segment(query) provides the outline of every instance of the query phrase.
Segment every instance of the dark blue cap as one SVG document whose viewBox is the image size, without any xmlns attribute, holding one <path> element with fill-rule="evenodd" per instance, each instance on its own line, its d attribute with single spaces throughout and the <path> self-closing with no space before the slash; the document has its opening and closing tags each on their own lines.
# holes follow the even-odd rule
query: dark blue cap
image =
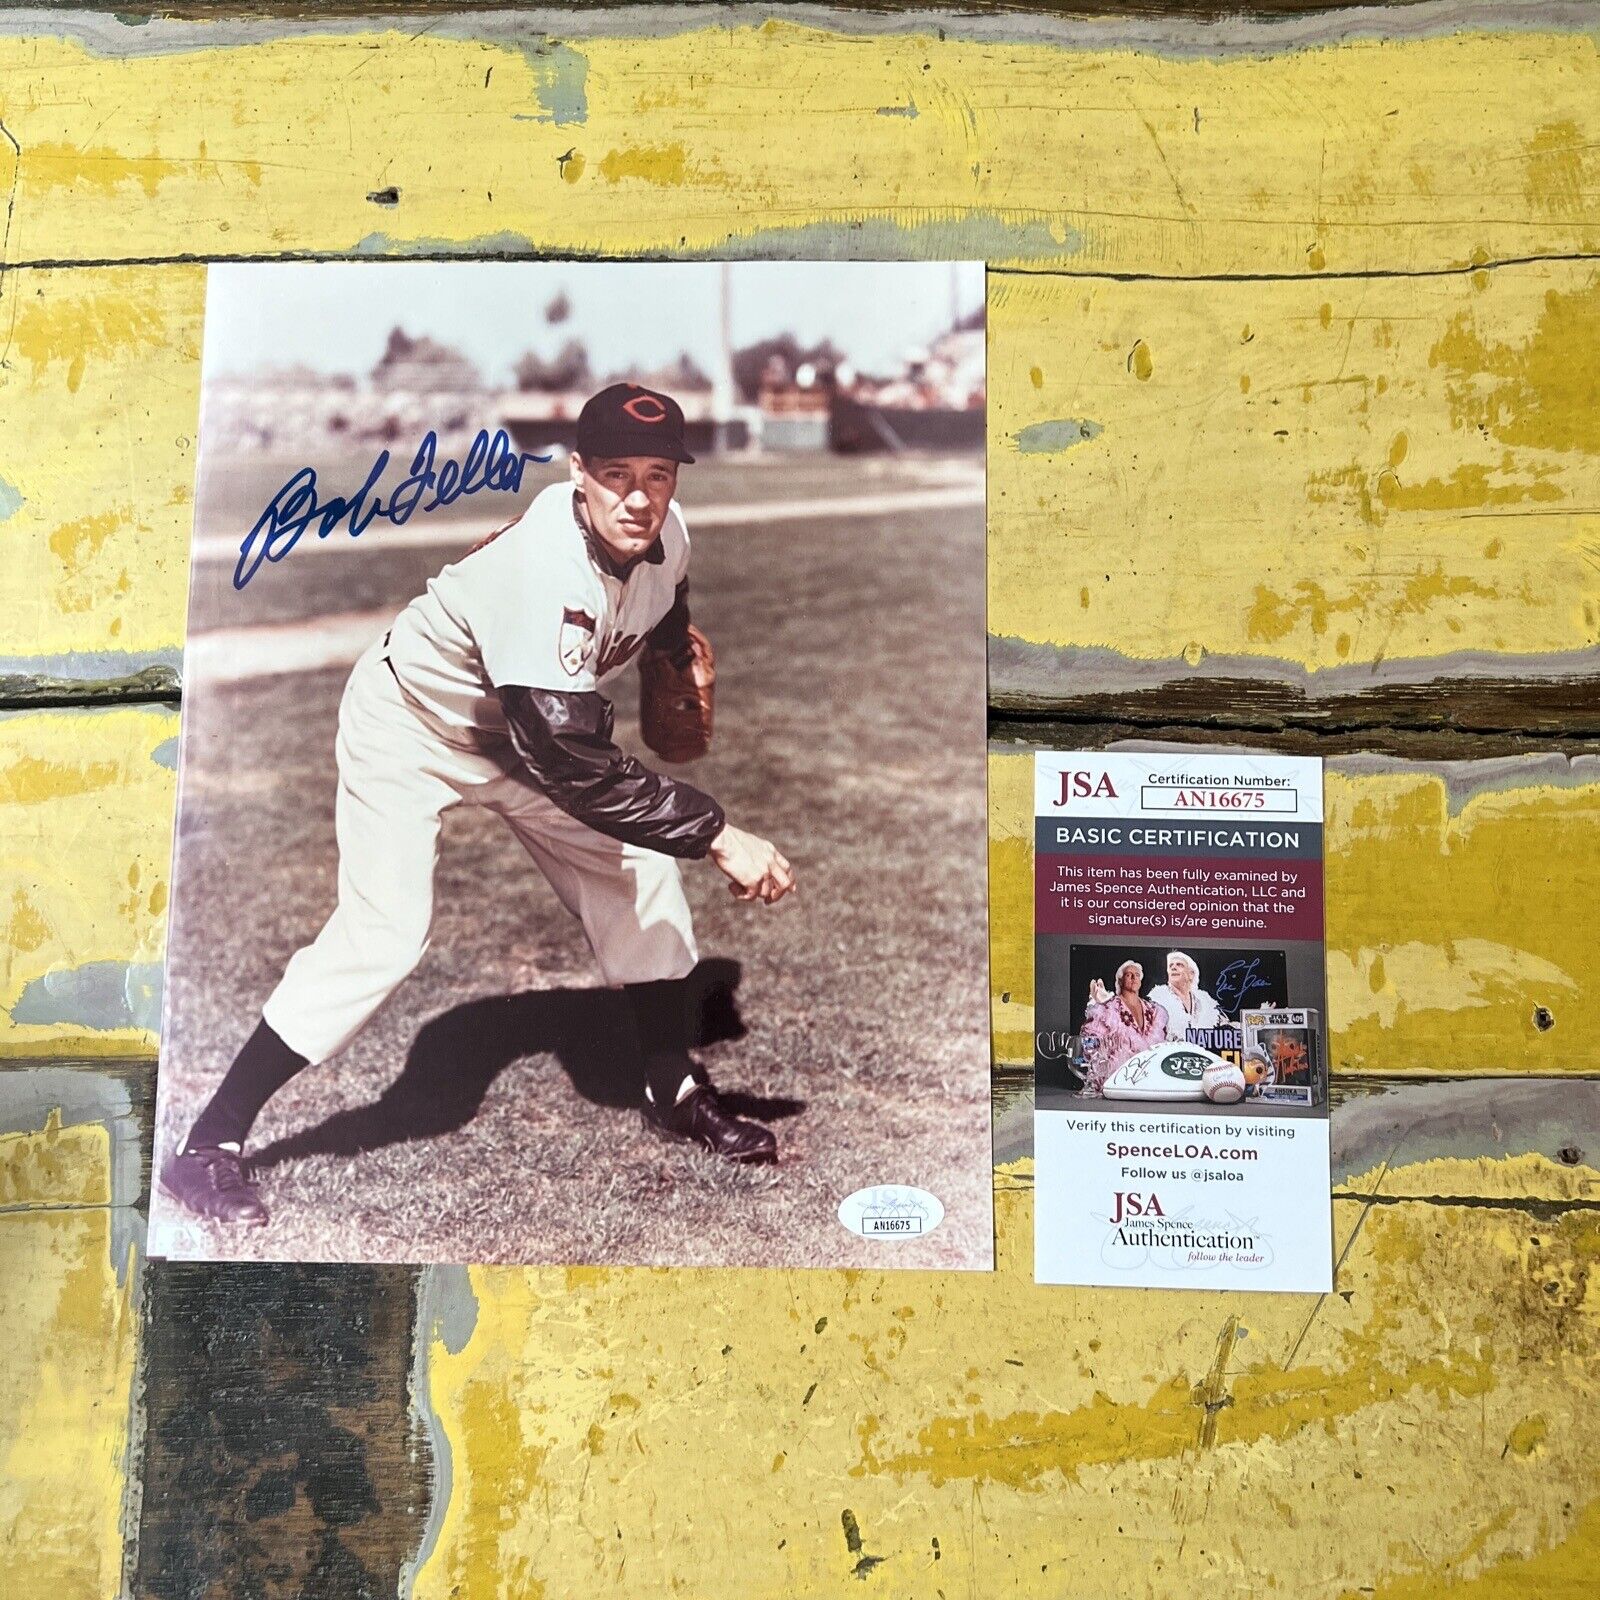
<svg viewBox="0 0 1600 1600">
<path fill-rule="evenodd" d="M 577 423 L 577 451 L 585 460 L 637 456 L 657 457 L 691 465 L 695 459 L 684 445 L 685 418 L 681 406 L 670 396 L 635 384 L 621 383 L 610 386 L 591 397 L 582 408 Z"/>
</svg>

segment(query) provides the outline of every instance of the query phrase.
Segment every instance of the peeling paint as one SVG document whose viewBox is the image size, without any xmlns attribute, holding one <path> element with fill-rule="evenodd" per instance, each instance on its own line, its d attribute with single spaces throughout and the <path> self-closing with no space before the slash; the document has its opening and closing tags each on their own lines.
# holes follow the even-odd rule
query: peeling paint
<svg viewBox="0 0 1600 1600">
<path fill-rule="evenodd" d="M 1252 682 L 1284 688 L 1286 695 L 1313 707 L 1346 695 L 1360 696 L 1388 686 L 1469 684 L 1474 680 L 1506 681 L 1571 678 L 1585 682 L 1595 674 L 1595 651 L 1588 647 L 1542 655 L 1463 648 L 1436 656 L 1387 655 L 1380 661 L 1310 667 L 1291 660 L 1206 647 L 1207 675 L 1220 682 Z M 1184 683 L 1192 676 L 1180 653 L 1152 661 L 1105 646 L 1056 645 L 991 633 L 988 643 L 991 701 L 1005 707 L 1027 700 L 1033 709 L 1062 702 L 1064 685 L 1070 685 L 1074 695 L 1137 695 Z"/>
<path fill-rule="evenodd" d="M 7 272 L 0 344 L 16 316 L 16 340 L 0 372 L 0 413 L 7 417 L 5 476 L 28 489 L 26 512 L 8 522 L 4 594 L 14 626 L 0 672 L 7 697 L 24 698 L 62 686 L 87 688 L 157 670 L 173 689 L 181 655 L 199 387 L 199 346 L 205 268 L 174 264 L 166 266 Z M 69 190 L 54 191 L 45 213 L 71 200 Z M 92 145 L 93 123 L 75 136 Z M 148 693 L 155 686 L 145 679 L 128 686 Z M 212 194 L 232 192 L 212 180 Z M 94 200 L 101 213 L 116 201 Z"/>
<path fill-rule="evenodd" d="M 453 1355 L 435 1338 L 422 1381 L 454 1451 L 451 1487 L 437 1542 L 413 1575 L 413 1600 L 486 1600 L 505 1592 L 557 1595 L 582 1581 L 632 1594 L 737 1592 L 742 1600 L 791 1600 L 883 1585 L 915 1595 L 1035 1593 L 1043 1583 L 1113 1600 L 1175 1600 L 1207 1582 L 1241 1594 L 1280 1589 L 1322 1600 L 1437 1569 L 1438 1529 L 1469 1528 L 1478 1542 L 1463 1573 L 1559 1545 L 1580 1527 L 1589 1467 L 1583 1418 L 1600 1334 L 1581 1262 L 1595 1230 L 1586 1211 L 1537 1219 L 1477 1204 L 1441 1205 L 1398 1198 L 1431 1178 L 1427 1165 L 1389 1167 L 1395 1202 L 1335 1201 L 1340 1294 L 1318 1297 L 1069 1293 L 1032 1283 L 1030 1164 L 996 1172 L 997 1272 L 916 1286 L 877 1272 L 789 1274 L 778 1296 L 767 1273 L 470 1270 L 479 1310 L 469 1342 Z M 720 1441 L 715 1478 L 674 1472 L 684 1438 Z M 707 1576 L 705 1549 L 738 1538 L 736 1582 Z M 1327 1514 L 1314 1517 L 1275 1481 L 1324 1485 Z M 1488 1160 L 1483 1194 L 1514 1193 L 1522 1170 Z M 1477 1114 L 1459 1150 L 1493 1147 Z M 1083 1515 L 1041 1515 L 1071 1493 Z M 1128 1562 L 1129 1549 L 1164 1551 L 1160 1562 Z M 1430 1107 L 1392 1108 L 1426 1125 Z M 1433 1089 L 1431 1109 L 1448 1111 L 1450 1092 Z"/>
<path fill-rule="evenodd" d="M 810 27 L 844 29 L 853 37 L 890 40 L 906 35 L 926 37 L 935 29 L 951 40 L 982 44 L 1032 44 L 1086 51 L 1134 52 L 1183 62 L 1274 55 L 1363 41 L 1383 44 L 1460 37 L 1463 19 L 1459 0 L 1419 0 L 1389 14 L 1311 12 L 1264 16 L 1225 12 L 1214 18 L 1171 13 L 1104 16 L 1082 13 L 840 9 L 813 3 L 789 6 L 785 12 Z M 370 17 L 243 14 L 217 21 L 141 13 L 66 13 L 52 22 L 53 30 L 100 57 L 114 61 L 322 37 L 365 36 L 373 30 Z M 767 8 L 729 3 L 703 5 L 691 11 L 643 4 L 592 11 L 529 7 L 509 16 L 490 12 L 443 16 L 431 34 L 443 39 L 525 48 L 529 29 L 555 30 L 568 39 L 608 41 L 624 31 L 629 40 L 667 40 L 704 31 L 710 23 L 722 29 L 760 26 L 772 17 Z M 1475 24 L 1512 34 L 1582 31 L 1593 18 L 1585 0 L 1495 0 L 1494 5 L 1473 7 Z M 26 17 L 0 20 L 0 37 L 32 37 L 34 28 Z"/>
<path fill-rule="evenodd" d="M 98 1202 L 112 1211 L 107 1266 L 121 1285 L 131 1266 L 142 1257 L 145 1231 L 138 1205 L 143 1187 L 142 1152 L 145 1134 L 127 1083 L 119 1076 L 83 1067 L 30 1064 L 0 1070 L 0 1146 L 7 1137 L 38 1135 L 58 1138 L 76 1131 L 93 1134 L 92 1159 L 76 1161 L 71 1176 L 76 1185 L 93 1184 Z M 13 1190 L 5 1197 L 8 1205 L 47 1202 L 49 1197 L 40 1191 L 19 1194 Z"/>
<path fill-rule="evenodd" d="M 991 694 L 1002 704 L 1031 691 L 1047 704 L 1132 680 L 1132 670 L 1086 671 L 1095 661 L 1151 664 L 1148 682 L 1193 682 L 1196 655 L 1207 679 L 1251 677 L 1318 694 L 1491 672 L 1505 679 L 1595 673 L 1600 577 L 1590 512 L 1600 504 L 1600 359 L 1587 332 L 1600 321 L 1600 268 L 1580 260 L 1491 268 L 1482 290 L 1468 276 L 1256 283 L 1106 282 L 1038 272 L 993 275 L 990 294 Z M 1023 428 L 1049 416 L 1075 417 L 1089 400 L 1103 432 L 1064 480 L 1050 455 L 1006 448 Z M 1185 560 L 1170 560 L 1175 516 L 1181 520 Z M 1152 408 L 1145 383 L 1183 399 Z M 1041 351 L 1072 351 L 1072 358 L 1041 365 Z M 1140 585 L 1141 605 L 1124 604 L 1128 584 Z"/>
<path fill-rule="evenodd" d="M 399 1591 L 404 1600 L 411 1600 L 417 1572 L 429 1562 L 437 1546 L 454 1488 L 452 1442 L 444 1420 L 433 1405 L 428 1380 L 429 1367 L 436 1345 L 450 1356 L 458 1356 L 471 1339 L 477 1324 L 478 1304 L 468 1270 L 462 1266 L 436 1265 L 424 1268 L 418 1277 L 413 1360 L 410 1388 L 412 1412 L 429 1441 L 432 1460 L 432 1494 L 418 1550 L 405 1564 Z"/>
<path fill-rule="evenodd" d="M 1557 1154 L 1584 1130 L 1600 1130 L 1600 1081 L 1559 1082 L 1532 1078 L 1497 1078 L 1489 1081 L 1452 1083 L 1443 1092 L 1438 1085 L 1385 1085 L 1379 1090 L 1344 1100 L 1333 1110 L 1331 1128 L 1332 1179 L 1335 1187 L 1448 1196 L 1484 1196 L 1497 1192 L 1505 1197 L 1578 1198 L 1593 1190 L 1598 1175 L 1592 1162 L 1562 1168 Z M 1440 1168 L 1447 1165 L 1463 1168 L 1445 1177 Z M 1417 1174 L 1417 1180 L 1399 1175 L 1402 1168 Z M 1535 1156 L 1534 1165 L 1516 1159 Z"/>
<path fill-rule="evenodd" d="M 1508 445 L 1600 456 L 1600 351 L 1592 334 L 1600 318 L 1600 272 L 1578 289 L 1546 291 L 1536 323 L 1519 339 L 1504 339 L 1481 327 L 1475 310 L 1462 310 L 1431 349 L 1430 358 L 1453 375 L 1448 389 L 1453 425 L 1460 429 L 1484 428 Z"/>
<path fill-rule="evenodd" d="M 1081 443 L 1094 439 L 1103 431 L 1099 424 L 1085 419 L 1057 419 L 1031 424 L 1019 430 L 1015 436 L 1017 449 L 1024 453 L 1055 453 L 1068 450 Z"/>
<path fill-rule="evenodd" d="M 534 241 L 526 234 L 505 230 L 470 237 L 420 236 L 404 238 L 379 230 L 364 233 L 351 247 L 351 254 L 363 258 L 399 258 L 458 255 L 523 256 L 538 253 Z"/>
<path fill-rule="evenodd" d="M 117 1595 L 137 1490 L 128 1478 L 140 1438 L 136 1384 L 143 1229 L 139 1209 L 143 1132 L 126 1082 L 79 1066 L 13 1067 L 0 1072 L 0 1250 L 7 1292 L 0 1292 L 0 1526 L 6 1530 L 6 1584 L 19 1595 Z"/>
<path fill-rule="evenodd" d="M 39 1026 L 66 1025 L 104 1031 L 135 1028 L 157 1033 L 160 1027 L 163 969 L 159 963 L 133 963 L 98 960 L 76 968 L 54 970 L 30 981 L 9 1011 L 12 1024 Z"/>
<path fill-rule="evenodd" d="M 138 679 L 141 675 L 158 674 L 166 687 L 175 692 L 183 661 L 182 647 L 172 647 L 142 652 L 86 649 L 81 651 L 30 656 L 0 656 L 0 679 L 39 680 L 78 684 Z"/>
<path fill-rule="evenodd" d="M 19 511 L 25 502 L 22 493 L 4 479 L 0 479 L 0 521 L 4 521 Z"/>
<path fill-rule="evenodd" d="M 537 120 L 560 126 L 583 124 L 589 116 L 586 91 L 589 63 L 587 54 L 568 44 L 553 40 L 546 40 L 537 44 L 524 46 L 523 54 L 533 74 L 535 89 L 541 110 Z"/>
<path fill-rule="evenodd" d="M 682 259 L 789 259 L 852 260 L 857 259 L 1042 260 L 1075 254 L 1085 248 L 1084 237 L 1071 225 L 1008 214 L 1002 209 L 975 208 L 960 215 L 936 217 L 886 217 L 866 209 L 860 214 L 828 216 L 800 225 L 760 228 L 730 234 L 710 245 L 683 249 L 675 253 Z"/>
</svg>

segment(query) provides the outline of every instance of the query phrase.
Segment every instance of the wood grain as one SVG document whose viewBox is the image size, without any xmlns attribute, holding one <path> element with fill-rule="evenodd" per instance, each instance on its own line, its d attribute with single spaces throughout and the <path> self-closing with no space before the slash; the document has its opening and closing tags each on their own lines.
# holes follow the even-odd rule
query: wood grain
<svg viewBox="0 0 1600 1600">
<path fill-rule="evenodd" d="M 592 7 L 482 18 L 431 5 L 397 21 L 246 4 L 124 20 L 78 11 L 0 20 L 0 523 L 10 635 L 0 702 L 50 702 L 0 719 L 7 946 L 0 1053 L 95 1054 L 98 1065 L 0 1064 L 0 1545 L 21 1594 L 138 1595 L 826 1595 L 1091 1594 L 1579 1600 L 1600 1557 L 1597 1403 L 1595 1009 L 1596 263 L 1600 250 L 1600 62 L 1582 17 L 1551 5 L 1411 6 L 1251 23 L 1196 0 L 1099 17 L 831 15 Z M 174 697 L 178 688 L 205 257 L 538 255 L 975 256 L 1012 269 L 994 297 L 994 670 L 1000 710 L 1055 716 L 1034 737 L 1101 745 L 1182 718 L 1181 739 L 1260 727 L 1265 744 L 1329 751 L 1331 1012 L 1335 1025 L 1338 1293 L 1321 1300 L 1035 1288 L 1025 1098 L 1002 1095 L 997 1275 L 451 1270 L 390 1269 L 154 1269 L 141 1302 L 138 1211 L 166 907 L 177 719 L 171 704 L 71 707 L 94 696 Z M 1026 749 L 993 756 L 994 964 L 998 1054 L 1026 1060 L 1032 1028 Z"/>
<path fill-rule="evenodd" d="M 131 1459 L 136 1453 L 135 1379 L 139 1339 L 140 1146 L 148 1141 L 148 1101 L 122 1076 L 50 1064 L 0 1064 L 0 1551 L 4 1551 L 4 1591 L 19 1597 L 111 1597 L 121 1592 Z"/>
<path fill-rule="evenodd" d="M 1170 688 L 1224 722 L 1265 719 L 1240 682 L 1278 691 L 1277 715 L 1341 722 L 1364 704 L 1366 721 L 1462 716 L 1476 679 L 1511 680 L 1544 697 L 1541 720 L 1572 732 L 1600 729 L 1600 427 L 1593 398 L 1600 389 L 1600 267 L 1584 261 L 1435 276 L 1239 285 L 1085 282 L 1062 275 L 1002 275 L 991 282 L 990 569 L 991 693 L 999 709 L 1132 704 L 1113 715 L 1150 717 Z M 1444 681 L 1456 698 L 1430 707 L 1430 692 Z"/>
<path fill-rule="evenodd" d="M 176 780 L 178 715 L 171 707 L 117 707 L 0 714 L 0 813 L 6 821 L 0 849 L 0 900 L 8 933 L 0 960 L 0 1055 L 150 1055 L 158 1028 Z"/>
<path fill-rule="evenodd" d="M 407 1395 L 413 1309 L 413 1275 L 404 1268 L 234 1265 L 198 1267 L 158 1262 L 149 1267 L 144 1399 L 146 1433 L 136 1594 L 147 1597 L 260 1595 L 265 1600 L 296 1600 L 303 1596 L 375 1600 L 396 1595 L 404 1562 L 419 1542 L 426 1494 L 426 1463 L 413 1434 Z"/>
<path fill-rule="evenodd" d="M 1325 1298 L 1045 1289 L 1031 1283 L 1031 1162 L 997 1173 L 998 1273 L 932 1281 L 886 1273 L 790 1275 L 777 1295 L 768 1276 L 738 1272 L 430 1271 L 423 1290 L 427 1401 L 452 1474 L 411 1592 L 421 1599 L 568 1593 L 577 1585 L 613 1594 L 845 1595 L 866 1584 L 919 1600 L 943 1595 L 1252 1596 L 1277 1587 L 1312 1597 L 1542 1594 L 1578 1600 L 1600 1543 L 1600 1502 L 1584 1408 L 1595 1394 L 1596 1323 L 1589 1285 L 1600 1172 L 1529 1150 L 1523 1120 L 1542 1115 L 1506 1092 L 1499 1138 L 1442 1129 L 1429 1149 L 1431 1112 L 1403 1090 L 1351 1131 L 1336 1213 L 1337 1292 Z M 1572 1120 L 1594 1125 L 1592 1093 Z M 1433 1090 L 1434 1109 L 1448 1115 L 1449 1091 Z"/>
<path fill-rule="evenodd" d="M 319 254 L 610 254 L 981 257 L 997 263 L 1177 276 L 1412 271 L 1596 251 L 1600 221 L 1594 205 L 1600 66 L 1582 34 L 1514 7 L 1405 13 L 1382 32 L 1343 22 L 1206 29 L 1092 22 L 1039 35 L 1020 19 L 980 36 L 929 20 L 878 28 L 860 14 L 804 23 L 742 12 L 713 27 L 685 8 L 637 9 L 551 34 L 509 17 L 441 17 L 431 26 L 122 22 L 88 14 L 50 33 L 20 18 L 0 38 L 3 121 L 17 152 L 0 142 L 0 189 L 14 192 L 6 254 L 16 264 Z M 138 116 L 103 116 L 106 106 L 139 106 Z"/>
</svg>

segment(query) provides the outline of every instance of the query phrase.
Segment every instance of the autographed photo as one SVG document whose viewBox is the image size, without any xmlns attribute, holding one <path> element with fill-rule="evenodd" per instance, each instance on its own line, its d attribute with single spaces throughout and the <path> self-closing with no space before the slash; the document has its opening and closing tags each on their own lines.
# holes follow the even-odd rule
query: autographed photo
<svg viewBox="0 0 1600 1600">
<path fill-rule="evenodd" d="M 984 283 L 976 264 L 357 264 L 212 267 L 209 278 L 174 871 L 150 1222 L 150 1253 L 175 1259 L 990 1268 L 992 1246 L 985 870 Z"/>
</svg>

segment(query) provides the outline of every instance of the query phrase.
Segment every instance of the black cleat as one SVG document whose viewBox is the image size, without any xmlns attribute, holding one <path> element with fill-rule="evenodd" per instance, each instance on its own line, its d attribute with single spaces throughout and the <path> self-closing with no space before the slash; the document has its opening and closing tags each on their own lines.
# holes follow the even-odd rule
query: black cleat
<svg viewBox="0 0 1600 1600">
<path fill-rule="evenodd" d="M 257 1225 L 267 1222 L 268 1212 L 240 1154 L 224 1149 L 202 1147 L 179 1152 L 167 1162 L 160 1175 L 161 1188 L 196 1215 L 211 1221 Z"/>
<path fill-rule="evenodd" d="M 684 1099 L 665 1109 L 647 1099 L 642 1112 L 645 1124 L 657 1137 L 667 1141 L 695 1143 L 722 1158 L 742 1164 L 776 1164 L 777 1146 L 774 1134 L 762 1125 L 730 1114 L 723 1108 L 715 1089 L 706 1084 L 697 1084 Z"/>
</svg>

